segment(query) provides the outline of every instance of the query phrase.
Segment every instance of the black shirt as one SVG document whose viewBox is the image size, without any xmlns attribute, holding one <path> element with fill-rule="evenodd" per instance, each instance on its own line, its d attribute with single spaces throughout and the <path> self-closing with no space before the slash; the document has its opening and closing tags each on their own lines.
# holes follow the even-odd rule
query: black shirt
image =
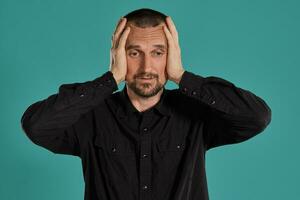
<svg viewBox="0 0 300 200">
<path fill-rule="evenodd" d="M 156 125 L 159 121 L 163 115 L 163 112 L 160 111 L 159 107 L 163 99 L 165 93 L 163 92 L 160 100 L 156 105 L 151 108 L 146 110 L 147 111 L 140 112 L 134 107 L 129 98 L 127 93 L 127 89 L 128 88 L 124 87 L 120 95 L 120 102 L 123 103 L 123 108 L 125 109 L 125 113 L 129 116 L 125 118 L 125 119 L 128 126 L 130 127 L 132 134 L 139 135 L 140 126 L 141 126 L 143 119 L 149 121 L 146 123 L 149 127 L 151 126 L 152 127 Z M 145 124 L 145 123 L 146 122 L 142 123 Z"/>
<path fill-rule="evenodd" d="M 219 77 L 202 77 L 191 72 L 185 71 L 177 89 L 169 90 L 165 88 L 159 102 L 151 108 L 141 113 L 135 109 L 128 97 L 125 86 L 123 90 L 117 92 L 118 86 L 110 71 L 95 79 L 82 83 L 63 84 L 59 88 L 59 92 L 29 106 L 24 113 L 21 120 L 23 130 L 34 143 L 47 149 L 57 154 L 67 154 L 81 157 L 85 184 L 85 200 L 209 200 L 205 169 L 205 155 L 208 150 L 218 146 L 242 142 L 256 135 L 264 130 L 271 121 L 271 110 L 263 100 L 249 91 L 237 87 L 232 83 Z"/>
</svg>

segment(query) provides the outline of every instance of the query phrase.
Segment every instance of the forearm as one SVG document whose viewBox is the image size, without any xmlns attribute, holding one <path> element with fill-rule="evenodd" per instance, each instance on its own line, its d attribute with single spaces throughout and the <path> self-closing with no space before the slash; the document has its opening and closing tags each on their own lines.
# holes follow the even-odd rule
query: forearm
<svg viewBox="0 0 300 200">
<path fill-rule="evenodd" d="M 25 132 L 29 135 L 33 137 L 37 134 L 40 136 L 42 134 L 47 134 L 47 130 L 51 130 L 51 134 L 55 134 L 54 130 L 59 130 L 68 127 L 76 121 L 80 116 L 88 111 L 99 103 L 106 97 L 112 93 L 117 89 L 117 85 L 111 73 L 112 72 L 107 72 L 100 77 L 93 80 L 82 83 L 63 84 L 59 88 L 59 92 L 50 96 L 46 99 L 37 102 L 28 107 L 22 116 L 21 121 L 22 126 Z"/>
<path fill-rule="evenodd" d="M 199 75 L 194 74 L 190 72 L 183 73 L 183 75 L 181 80 L 179 84 L 179 88 L 183 94 L 187 95 L 198 100 L 214 109 L 221 111 L 228 114 L 242 116 L 252 118 L 259 120 L 267 124 L 270 119 L 270 109 L 264 100 L 247 90 L 237 87 L 232 83 L 228 81 L 218 77 L 203 77 Z"/>
<path fill-rule="evenodd" d="M 118 85 L 123 81 L 122 76 L 119 75 L 119 73 L 112 69 L 111 72 L 116 83 Z"/>
<path fill-rule="evenodd" d="M 179 89 L 182 94 L 199 101 L 199 109 L 205 104 L 205 109 L 198 110 L 205 116 L 207 130 L 205 139 L 209 148 L 216 146 L 233 143 L 241 142 L 254 136 L 263 130 L 264 130 L 271 120 L 271 110 L 264 100 L 247 90 L 237 87 L 232 83 L 226 80 L 216 77 L 204 77 L 185 71 L 179 84 Z"/>
</svg>

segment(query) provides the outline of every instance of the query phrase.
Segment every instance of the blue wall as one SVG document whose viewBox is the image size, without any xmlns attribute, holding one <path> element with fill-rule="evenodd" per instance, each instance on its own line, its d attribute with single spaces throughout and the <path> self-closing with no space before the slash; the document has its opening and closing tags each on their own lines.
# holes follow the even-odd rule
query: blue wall
<svg viewBox="0 0 300 200">
<path fill-rule="evenodd" d="M 250 90 L 265 100 L 272 109 L 272 122 L 261 134 L 243 143 L 216 148 L 207 152 L 207 172 L 210 196 L 211 200 L 278 200 L 299 198 L 299 166 L 300 160 L 298 144 L 300 139 L 299 125 L 299 90 L 296 85 L 299 84 L 300 30 L 299 26 L 300 16 L 299 12 L 300 2 L 295 0 L 213 0 L 186 1 L 164 0 L 145 1 L 141 0 L 88 1 L 70 0 L 25 0 L 0 0 L 0 39 L 1 109 L 0 131 L 1 135 L 0 146 L 0 200 L 64 200 L 68 199 L 82 200 L 84 193 L 84 183 L 80 159 L 76 157 L 54 154 L 32 143 L 23 132 L 20 125 L 20 118 L 27 107 L 34 102 L 43 99 L 56 92 L 59 86 L 64 83 L 81 82 L 96 78 L 108 70 L 109 62 L 110 39 L 118 19 L 132 10 L 143 7 L 147 7 L 161 11 L 172 17 L 179 33 L 183 64 L 186 69 L 204 76 L 219 76 L 232 82 L 237 86 Z M 175 84 L 169 83 L 168 88 L 175 88 Z"/>
</svg>

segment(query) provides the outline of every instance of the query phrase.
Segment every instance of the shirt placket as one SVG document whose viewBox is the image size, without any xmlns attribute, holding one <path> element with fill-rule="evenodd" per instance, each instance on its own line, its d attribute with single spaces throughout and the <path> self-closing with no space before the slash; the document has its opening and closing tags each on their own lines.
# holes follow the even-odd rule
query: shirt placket
<svg viewBox="0 0 300 200">
<path fill-rule="evenodd" d="M 150 117 L 149 113 L 144 113 L 143 117 L 142 118 L 139 131 L 140 131 L 140 139 L 141 137 L 140 144 L 140 191 L 140 200 L 151 200 L 151 191 L 152 193 L 151 187 L 152 189 L 151 180 L 152 173 L 151 154 L 151 143 L 152 137 L 151 139 L 150 121 Z"/>
</svg>

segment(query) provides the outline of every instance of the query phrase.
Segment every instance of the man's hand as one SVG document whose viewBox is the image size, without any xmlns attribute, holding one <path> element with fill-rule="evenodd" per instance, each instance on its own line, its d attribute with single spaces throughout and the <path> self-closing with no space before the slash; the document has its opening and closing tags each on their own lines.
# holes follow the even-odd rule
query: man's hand
<svg viewBox="0 0 300 200">
<path fill-rule="evenodd" d="M 130 27 L 128 27 L 124 30 L 126 23 L 127 19 L 125 18 L 121 18 L 112 37 L 112 45 L 110 53 L 110 71 L 112 72 L 115 79 L 118 85 L 121 81 L 125 80 L 125 78 L 127 71 L 127 63 L 125 47 L 126 42 L 128 35 L 130 31 Z"/>
<path fill-rule="evenodd" d="M 181 52 L 179 44 L 178 34 L 175 26 L 170 16 L 169 15 L 166 19 L 166 23 L 168 27 L 164 26 L 164 31 L 166 35 L 168 43 L 168 53 L 166 70 L 167 74 L 169 80 L 173 81 L 178 84 L 180 84 L 179 83 L 184 72 L 185 71 L 182 65 L 181 56 Z"/>
</svg>

